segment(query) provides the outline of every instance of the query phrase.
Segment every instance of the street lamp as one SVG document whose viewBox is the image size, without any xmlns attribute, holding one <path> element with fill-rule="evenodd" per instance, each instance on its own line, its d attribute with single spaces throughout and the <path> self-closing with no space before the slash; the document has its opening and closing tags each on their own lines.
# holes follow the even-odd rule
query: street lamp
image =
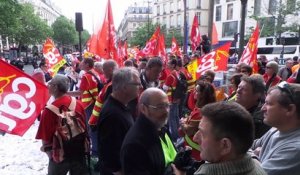
<svg viewBox="0 0 300 175">
<path fill-rule="evenodd" d="M 186 12 L 187 8 L 186 10 L 186 0 L 183 0 L 183 3 L 184 7 L 183 5 L 184 9 L 184 43 L 183 41 L 184 45 L 183 50 L 184 54 L 187 54 L 187 36 L 188 38 L 187 34 L 188 36 L 187 31 L 187 25 Z"/>
<path fill-rule="evenodd" d="M 245 27 L 245 22 L 246 14 L 247 0 L 241 0 L 241 17 L 240 32 L 239 31 L 240 35 L 239 48 L 239 59 L 241 58 L 244 48 L 244 43 Z"/>
</svg>

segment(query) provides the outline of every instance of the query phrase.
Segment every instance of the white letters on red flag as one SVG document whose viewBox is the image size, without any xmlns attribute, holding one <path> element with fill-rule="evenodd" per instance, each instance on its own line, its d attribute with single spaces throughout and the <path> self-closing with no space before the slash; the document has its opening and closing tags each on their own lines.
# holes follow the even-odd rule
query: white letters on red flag
<svg viewBox="0 0 300 175">
<path fill-rule="evenodd" d="M 162 33 L 159 38 L 159 44 L 158 48 L 159 46 L 159 51 L 158 56 L 161 57 L 161 58 L 163 62 L 163 63 L 167 64 L 168 60 L 167 59 L 167 55 L 165 45 L 165 41 L 164 36 Z"/>
<path fill-rule="evenodd" d="M 4 61 L 0 60 L 0 66 L 2 70 L 6 70 L 0 72 L 0 130 L 4 131 L 8 133 L 22 136 L 30 127 L 33 123 L 44 107 L 49 98 L 48 91 L 47 87 L 43 84 L 35 80 L 25 73 L 10 65 Z"/>
<path fill-rule="evenodd" d="M 182 55 L 177 42 L 175 37 L 173 35 L 172 39 L 171 48 L 171 52 L 173 55 L 180 56 L 181 58 Z"/>
<path fill-rule="evenodd" d="M 255 57 L 256 57 L 257 51 L 258 42 L 259 34 L 259 27 L 257 23 L 255 30 L 254 30 L 252 35 L 249 40 L 249 41 L 239 61 L 239 63 L 245 63 L 249 65 L 251 65 L 255 59 L 252 58 Z"/>
<path fill-rule="evenodd" d="M 51 75 L 52 76 L 53 76 L 58 72 L 59 68 L 65 64 L 66 62 L 66 61 L 60 54 L 57 48 L 55 48 L 53 41 L 49 38 L 48 37 L 43 47 L 43 55 L 45 58 L 47 66 L 48 64 L 49 69 L 50 70 L 48 70 Z"/>
<path fill-rule="evenodd" d="M 201 57 L 196 60 L 192 61 L 187 67 L 188 70 L 195 80 L 199 78 L 202 75 L 208 70 L 219 71 L 226 71 L 227 69 L 228 59 L 229 55 L 229 51 L 231 44 L 231 42 L 227 42 L 227 43 L 223 45 L 217 49 Z"/>
<path fill-rule="evenodd" d="M 142 49 L 138 55 L 138 56 L 145 57 L 157 56 L 159 52 L 159 46 L 158 48 L 159 43 L 157 42 L 159 42 L 160 32 L 160 28 L 159 25 L 156 29 L 156 30 L 152 36 L 146 44 L 146 46 Z"/>
<path fill-rule="evenodd" d="M 191 44 L 191 48 L 194 53 L 195 49 L 196 51 L 197 45 L 198 47 L 201 41 L 201 37 L 199 29 L 199 24 L 197 16 L 195 14 L 192 27 L 190 36 Z"/>
</svg>

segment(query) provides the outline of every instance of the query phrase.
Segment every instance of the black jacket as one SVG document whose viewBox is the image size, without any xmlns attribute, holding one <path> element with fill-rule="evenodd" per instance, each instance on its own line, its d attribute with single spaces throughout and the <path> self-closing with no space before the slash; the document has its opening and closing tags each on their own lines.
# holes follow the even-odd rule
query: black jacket
<svg viewBox="0 0 300 175">
<path fill-rule="evenodd" d="M 98 133 L 98 147 L 100 162 L 100 166 L 107 171 L 112 172 L 121 171 L 120 154 L 121 146 L 126 134 L 130 128 L 133 124 L 133 119 L 131 114 L 127 107 L 115 99 L 110 95 L 105 102 L 101 111 L 99 120 L 97 125 Z"/>
<path fill-rule="evenodd" d="M 165 164 L 164 155 L 159 137 L 159 133 L 154 125 L 150 120 L 143 116 L 139 116 L 136 122 L 133 126 L 128 132 L 124 140 L 121 151 L 121 162 L 122 168 L 124 175 L 163 175 L 165 170 Z"/>
</svg>

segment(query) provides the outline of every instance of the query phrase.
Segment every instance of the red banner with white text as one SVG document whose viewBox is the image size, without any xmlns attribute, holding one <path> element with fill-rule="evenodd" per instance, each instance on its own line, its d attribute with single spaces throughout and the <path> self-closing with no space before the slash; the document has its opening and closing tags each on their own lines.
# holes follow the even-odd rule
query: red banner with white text
<svg viewBox="0 0 300 175">
<path fill-rule="evenodd" d="M 66 61 L 61 55 L 59 52 L 59 51 L 55 46 L 53 42 L 50 38 L 47 38 L 47 39 L 43 47 L 43 56 L 45 57 L 46 63 L 49 69 L 50 70 L 48 70 L 51 75 L 52 76 L 53 76 L 58 72 L 59 68 L 65 64 L 66 62 Z"/>
<path fill-rule="evenodd" d="M 7 63 L 1 60 L 0 61 L 0 65 L 1 69 L 6 71 L 0 71 L 0 130 L 8 133 L 17 135 L 21 136 L 28 130 L 42 110 L 47 102 L 49 98 L 48 91 L 47 87 L 43 84 L 32 78 L 28 75 Z"/>
<path fill-rule="evenodd" d="M 193 77 L 194 80 L 196 80 L 208 70 L 219 71 L 226 71 L 227 69 L 228 59 L 229 55 L 229 51 L 231 44 L 231 42 L 227 42 L 227 43 L 223 45 L 217 49 L 199 58 L 192 61 L 187 67 L 187 68 L 189 72 Z"/>
</svg>

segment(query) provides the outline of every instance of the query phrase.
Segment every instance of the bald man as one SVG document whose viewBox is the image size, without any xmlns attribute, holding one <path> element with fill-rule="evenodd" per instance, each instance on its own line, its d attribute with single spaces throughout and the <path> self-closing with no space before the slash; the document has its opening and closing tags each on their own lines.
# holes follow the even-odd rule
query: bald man
<svg viewBox="0 0 300 175">
<path fill-rule="evenodd" d="M 167 122 L 169 111 L 169 103 L 168 98 L 165 92 L 157 88 L 148 88 L 142 93 L 139 101 L 139 105 L 140 115 L 136 122 L 127 134 L 123 143 L 121 151 L 121 162 L 122 168 L 124 175 L 130 174 L 131 175 L 138 175 L 142 174 L 155 175 L 160 175 L 164 174 L 165 169 L 166 165 L 170 164 L 174 160 L 177 153 L 174 146 L 171 141 L 170 137 L 168 135 L 165 131 L 164 127 Z M 168 153 L 168 156 L 165 156 L 164 153 Z"/>
</svg>

